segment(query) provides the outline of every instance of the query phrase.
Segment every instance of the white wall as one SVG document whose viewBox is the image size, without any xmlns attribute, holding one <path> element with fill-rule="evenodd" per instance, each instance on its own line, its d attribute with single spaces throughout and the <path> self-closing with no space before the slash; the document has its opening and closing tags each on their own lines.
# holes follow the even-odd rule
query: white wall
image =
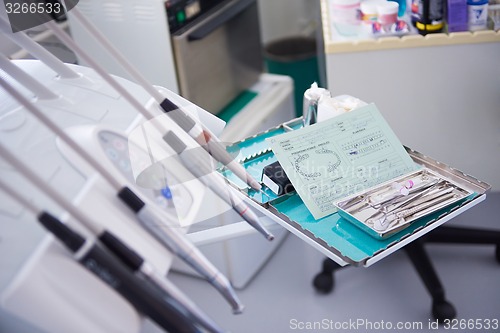
<svg viewBox="0 0 500 333">
<path fill-rule="evenodd" d="M 376 104 L 402 143 L 427 155 L 491 184 L 494 191 L 500 191 L 500 67 L 497 62 L 500 51 L 500 42 L 487 43 L 467 44 L 348 53 L 328 54 L 327 63 L 328 89 L 334 94 L 349 94 Z"/>
</svg>

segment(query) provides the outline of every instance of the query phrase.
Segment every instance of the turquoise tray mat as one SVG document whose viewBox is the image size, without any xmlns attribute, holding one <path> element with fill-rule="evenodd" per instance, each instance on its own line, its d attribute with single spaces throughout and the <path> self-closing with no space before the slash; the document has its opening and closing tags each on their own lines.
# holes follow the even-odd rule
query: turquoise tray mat
<svg viewBox="0 0 500 333">
<path fill-rule="evenodd" d="M 263 168 L 277 160 L 265 139 L 287 132 L 283 127 L 278 127 L 269 130 L 259 135 L 234 144 L 226 148 L 229 154 L 238 159 L 242 164 L 250 175 L 256 180 L 261 181 Z M 268 189 L 264 189 L 265 194 L 260 193 L 248 188 L 247 184 L 234 175 L 230 170 L 225 169 L 220 172 L 231 182 L 237 187 L 246 192 L 248 196 L 258 203 L 262 204 L 277 198 L 275 194 Z M 290 122 L 289 127 L 295 130 L 302 127 L 302 121 Z"/>
<path fill-rule="evenodd" d="M 369 235 L 360 228 L 343 218 L 337 213 L 332 214 L 321 219 L 315 220 L 303 203 L 300 197 L 296 193 L 287 197 L 282 197 L 270 203 L 278 212 L 286 216 L 304 230 L 309 232 L 315 237 L 322 240 L 330 247 L 334 248 L 343 256 L 349 258 L 351 262 L 359 263 L 364 261 L 382 250 L 386 249 L 390 245 L 403 239 L 417 230 L 438 219 L 441 215 L 446 214 L 475 198 L 478 195 L 474 193 L 461 201 L 427 216 L 419 219 L 406 228 L 385 239 L 377 239 Z"/>
<path fill-rule="evenodd" d="M 309 235 L 322 241 L 329 247 L 333 249 L 347 261 L 356 264 L 362 263 L 377 253 L 386 249 L 392 244 L 396 243 L 437 219 L 441 216 L 454 210 L 475 198 L 478 194 L 474 193 L 460 201 L 414 222 L 406 228 L 385 239 L 376 239 L 355 225 L 343 218 L 337 212 L 316 221 L 298 195 L 294 193 L 278 197 L 268 189 L 264 189 L 264 194 L 250 189 L 244 182 L 240 180 L 229 170 L 222 170 L 221 173 L 230 181 L 256 202 L 265 206 L 272 206 L 278 213 L 283 215 L 288 219 L 287 223 L 299 228 Z M 282 127 L 278 127 L 251 138 L 236 143 L 227 147 L 228 152 L 235 156 L 240 156 L 240 161 L 247 171 L 256 179 L 261 180 L 263 168 L 277 160 L 265 139 L 286 132 Z M 295 129 L 302 127 L 300 123 L 289 126 Z"/>
</svg>

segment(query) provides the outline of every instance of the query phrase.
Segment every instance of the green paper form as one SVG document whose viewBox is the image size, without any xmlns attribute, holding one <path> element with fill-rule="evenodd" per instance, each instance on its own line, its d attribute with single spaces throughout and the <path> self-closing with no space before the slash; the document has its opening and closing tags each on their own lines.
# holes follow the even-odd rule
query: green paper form
<svg viewBox="0 0 500 333">
<path fill-rule="evenodd" d="M 355 193 L 415 170 L 420 167 L 413 161 L 374 104 L 370 104 L 363 107 L 319 123 L 267 139 L 272 149 L 300 197 L 316 220 L 336 212 L 334 202 Z"/>
</svg>

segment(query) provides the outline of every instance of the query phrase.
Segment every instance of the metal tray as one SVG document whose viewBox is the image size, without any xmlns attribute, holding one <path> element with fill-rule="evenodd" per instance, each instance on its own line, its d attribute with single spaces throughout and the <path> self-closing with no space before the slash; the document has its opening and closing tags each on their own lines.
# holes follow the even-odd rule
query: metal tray
<svg viewBox="0 0 500 333">
<path fill-rule="evenodd" d="M 384 239 L 408 227 L 414 222 L 424 217 L 463 200 L 474 194 L 472 190 L 464 188 L 460 185 L 425 167 L 417 171 L 393 179 L 340 200 L 334 203 L 340 216 L 354 224 L 375 238 Z M 415 207 L 411 205 L 419 201 L 424 201 Z M 414 179 L 418 184 L 413 183 Z"/>
<path fill-rule="evenodd" d="M 321 219 L 315 220 L 296 193 L 290 193 L 279 197 L 270 191 L 266 191 L 262 194 L 249 188 L 229 171 L 223 168 L 218 171 L 228 179 L 230 184 L 243 194 L 247 203 L 262 214 L 281 225 L 294 234 L 333 260 L 340 265 L 369 266 L 394 252 L 409 243 L 484 200 L 490 185 L 445 164 L 435 160 L 409 148 L 405 147 L 409 154 L 416 163 L 444 178 L 451 181 L 470 193 L 466 198 L 419 219 L 403 230 L 398 231 L 382 239 L 377 239 L 335 213 Z M 277 159 L 264 139 L 280 134 L 302 128 L 302 118 L 296 118 L 266 131 L 232 144 L 226 148 L 247 170 L 255 179 L 260 179 L 264 167 Z"/>
</svg>

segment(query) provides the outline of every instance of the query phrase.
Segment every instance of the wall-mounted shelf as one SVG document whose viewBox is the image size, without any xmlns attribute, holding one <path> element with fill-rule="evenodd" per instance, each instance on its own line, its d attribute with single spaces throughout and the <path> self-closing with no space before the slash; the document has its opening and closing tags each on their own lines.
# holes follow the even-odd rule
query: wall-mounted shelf
<svg viewBox="0 0 500 333">
<path fill-rule="evenodd" d="M 330 23 L 330 14 L 328 8 L 328 0 L 321 0 L 321 13 L 325 53 L 329 54 L 334 53 L 344 53 L 393 49 L 423 47 L 480 43 L 493 42 L 500 42 L 500 31 L 486 30 L 482 31 L 428 34 L 426 37 L 418 34 L 412 34 L 401 36 L 382 37 L 375 39 L 364 38 L 362 39 L 349 38 L 348 40 L 337 39 Z"/>
</svg>

